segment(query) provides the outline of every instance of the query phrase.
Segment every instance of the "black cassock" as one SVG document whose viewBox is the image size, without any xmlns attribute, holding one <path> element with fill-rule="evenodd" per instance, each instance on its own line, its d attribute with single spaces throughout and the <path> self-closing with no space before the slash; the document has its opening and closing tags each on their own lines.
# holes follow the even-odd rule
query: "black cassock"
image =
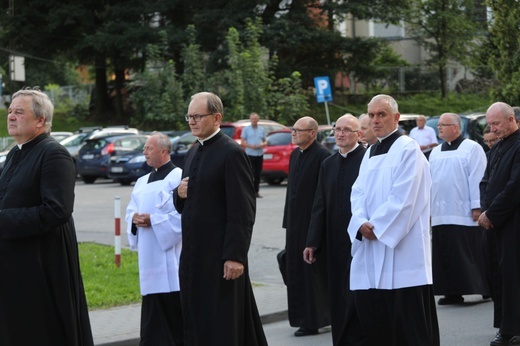
<svg viewBox="0 0 520 346">
<path fill-rule="evenodd" d="M 517 131 L 495 144 L 490 151 L 488 163 L 485 173 L 480 185 L 481 199 L 481 207 L 494 226 L 493 230 L 496 240 L 496 247 L 499 265 L 499 273 L 501 277 L 501 301 L 498 305 L 502 308 L 502 316 L 496 316 L 495 321 L 496 326 L 500 326 L 500 333 L 507 335 L 520 335 L 520 210 L 520 130 Z"/>
<path fill-rule="evenodd" d="M 220 132 L 213 137 L 205 141 L 203 146 L 197 142 L 187 153 L 182 177 L 189 177 L 187 199 L 180 199 L 174 189 L 174 205 L 182 217 L 183 246 L 181 254 L 179 271 L 181 302 L 183 311 L 185 344 L 193 346 L 220 345 L 232 346 L 267 345 L 249 278 L 247 256 L 250 244 L 256 209 L 256 201 L 250 164 L 244 150 L 229 137 Z M 223 267 L 226 260 L 238 261 L 244 265 L 244 273 L 240 278 L 226 281 L 223 277 Z"/>
<path fill-rule="evenodd" d="M 315 329 L 330 325 L 330 304 L 326 261 L 318 261 L 311 266 L 303 261 L 303 254 L 306 244 L 308 231 L 321 163 L 330 156 L 330 152 L 323 146 L 316 141 L 303 151 L 298 148 L 293 151 L 290 158 L 289 174 L 283 222 L 283 226 L 286 230 L 286 271 L 289 321 L 291 326 Z M 322 252 L 326 254 L 325 246 Z"/>
<path fill-rule="evenodd" d="M 352 186 L 358 175 L 360 165 L 366 149 L 360 144 L 356 149 L 344 157 L 337 153 L 328 158 L 322 163 L 318 182 L 307 239 L 307 247 L 317 247 L 317 260 L 313 265 L 319 262 L 326 261 L 328 270 L 330 298 L 332 336 L 334 345 L 341 344 L 340 336 L 344 327 L 348 302 L 349 282 L 351 255 L 351 242 L 347 230 L 351 215 L 350 195 Z M 326 257 L 319 251 L 326 246 Z"/>
<path fill-rule="evenodd" d="M 93 345 L 88 313 L 79 263 L 76 235 L 72 215 L 74 200 L 75 171 L 73 162 L 67 150 L 45 133 L 24 144 L 21 150 L 16 146 L 9 152 L 0 180 L 0 294 L 0 345 L 37 345 L 46 346 L 65 345 L 69 346 Z"/>
</svg>

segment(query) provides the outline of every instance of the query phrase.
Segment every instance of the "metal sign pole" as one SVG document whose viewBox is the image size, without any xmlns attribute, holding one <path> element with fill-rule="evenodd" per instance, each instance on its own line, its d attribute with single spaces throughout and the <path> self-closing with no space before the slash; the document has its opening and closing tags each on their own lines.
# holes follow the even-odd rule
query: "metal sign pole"
<svg viewBox="0 0 520 346">
<path fill-rule="evenodd" d="M 328 106 L 328 102 L 326 101 L 324 102 L 325 106 L 326 113 L 327 123 L 329 125 L 331 125 L 329 113 Z"/>
</svg>

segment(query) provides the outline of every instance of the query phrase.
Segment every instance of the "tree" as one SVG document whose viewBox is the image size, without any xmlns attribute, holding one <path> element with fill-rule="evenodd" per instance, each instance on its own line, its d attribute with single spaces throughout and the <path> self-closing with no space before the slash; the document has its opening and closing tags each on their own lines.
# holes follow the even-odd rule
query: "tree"
<svg viewBox="0 0 520 346">
<path fill-rule="evenodd" d="M 185 120 L 183 116 L 185 112 L 185 107 L 182 84 L 178 79 L 175 69 L 174 61 L 165 59 L 165 55 L 167 51 L 167 37 L 165 32 L 161 31 L 159 34 L 161 41 L 160 45 L 148 45 L 147 50 L 147 54 L 149 60 L 144 72 L 136 75 L 134 80 L 130 85 L 131 94 L 130 98 L 134 105 L 136 111 L 132 121 L 140 127 L 151 129 L 172 128 L 176 129 L 180 128 L 185 124 Z"/>
<path fill-rule="evenodd" d="M 188 98 L 204 89 L 205 74 L 204 71 L 204 62 L 203 53 L 201 52 L 200 45 L 196 43 L 196 30 L 194 25 L 188 25 L 186 30 L 187 40 L 187 44 L 183 47 L 181 56 L 184 67 L 183 73 L 181 77 L 185 94 Z"/>
<path fill-rule="evenodd" d="M 282 78 L 274 81 L 270 91 L 269 106 L 270 114 L 270 118 L 287 125 L 295 123 L 297 119 L 305 115 L 309 115 L 309 104 L 308 102 L 309 96 L 302 87 L 302 83 L 301 74 L 298 72 L 294 72 L 288 77 Z"/>
<path fill-rule="evenodd" d="M 495 71 L 500 85 L 494 89 L 493 96 L 496 100 L 506 102 L 514 106 L 520 105 L 520 37 L 516 34 L 520 28 L 520 7 L 517 0 L 488 0 L 487 4 L 492 8 L 493 18 L 490 30 L 490 38 L 494 49 L 491 50 L 489 62 Z"/>
<path fill-rule="evenodd" d="M 475 0 L 412 0 L 410 10 L 405 14 L 404 19 L 410 26 L 410 33 L 430 54 L 429 64 L 437 68 L 440 85 L 440 92 L 443 99 L 447 97 L 448 90 L 447 83 L 447 67 L 451 60 L 463 63 L 468 61 L 468 57 L 475 51 L 478 44 L 477 32 L 479 28 L 476 19 L 480 13 L 475 11 Z"/>
</svg>

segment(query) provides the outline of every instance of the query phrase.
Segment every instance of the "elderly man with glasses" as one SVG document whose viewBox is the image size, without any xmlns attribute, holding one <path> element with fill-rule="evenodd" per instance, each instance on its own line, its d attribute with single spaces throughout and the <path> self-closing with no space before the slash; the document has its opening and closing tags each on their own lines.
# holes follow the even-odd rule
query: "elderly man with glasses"
<svg viewBox="0 0 520 346">
<path fill-rule="evenodd" d="M 460 304 L 464 302 L 464 295 L 477 294 L 485 296 L 489 296 L 489 289 L 485 274 L 485 264 L 483 260 L 481 244 L 484 230 L 478 226 L 477 222 L 481 212 L 479 184 L 484 174 L 487 160 L 482 146 L 473 140 L 465 139 L 461 134 L 461 120 L 457 114 L 449 113 L 443 113 L 438 121 L 439 137 L 445 141 L 432 150 L 430 157 L 430 167 L 432 178 L 431 204 L 432 244 L 432 255 L 434 290 L 434 295 L 445 295 L 437 301 L 439 305 Z"/>
<path fill-rule="evenodd" d="M 289 321 L 291 326 L 300 328 L 295 332 L 295 336 L 303 336 L 317 334 L 319 328 L 330 325 L 330 307 L 326 261 L 320 261 L 312 266 L 303 261 L 302 254 L 306 246 L 307 236 L 321 163 L 331 154 L 326 148 L 316 141 L 318 126 L 317 122 L 311 117 L 304 117 L 297 120 L 292 129 L 292 143 L 298 146 L 292 153 L 290 159 L 289 173 L 283 222 L 283 226 L 286 230 L 286 280 L 287 288 Z"/>
<path fill-rule="evenodd" d="M 349 279 L 351 254 L 351 243 L 346 229 L 351 217 L 350 195 L 352 186 L 357 177 L 362 159 L 366 150 L 364 146 L 359 143 L 361 133 L 359 120 L 351 114 L 347 114 L 340 117 L 336 122 L 334 130 L 335 142 L 339 149 L 336 153 L 324 160 L 321 166 L 318 184 L 313 206 L 306 247 L 303 254 L 305 262 L 315 265 L 320 262 L 326 262 L 328 272 L 330 297 L 332 340 L 334 345 L 344 345 L 346 341 L 342 337 L 341 333 L 346 322 L 345 318 L 348 305 Z M 326 248 L 326 254 L 321 252 Z"/>
</svg>

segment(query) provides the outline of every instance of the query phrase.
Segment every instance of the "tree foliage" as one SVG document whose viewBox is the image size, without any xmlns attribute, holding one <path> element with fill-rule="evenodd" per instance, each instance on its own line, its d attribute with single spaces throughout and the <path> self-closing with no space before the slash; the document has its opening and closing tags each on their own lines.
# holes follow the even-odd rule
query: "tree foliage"
<svg viewBox="0 0 520 346">
<path fill-rule="evenodd" d="M 491 8 L 493 12 L 493 20 L 490 32 L 490 39 L 494 49 L 491 49 L 489 62 L 496 72 L 499 82 L 499 86 L 494 90 L 493 95 L 495 99 L 508 103 L 514 106 L 520 105 L 520 38 L 518 34 L 520 27 L 520 7 L 517 0 L 488 0 L 487 3 Z"/>
<path fill-rule="evenodd" d="M 440 87 L 441 97 L 446 98 L 448 92 L 446 71 L 450 61 L 466 62 L 479 43 L 476 35 L 479 29 L 477 17 L 482 14 L 479 7 L 475 7 L 475 0 L 413 0 L 409 9 L 405 16 L 405 20 L 410 26 L 410 33 L 430 54 L 429 64 L 437 68 Z"/>
</svg>

